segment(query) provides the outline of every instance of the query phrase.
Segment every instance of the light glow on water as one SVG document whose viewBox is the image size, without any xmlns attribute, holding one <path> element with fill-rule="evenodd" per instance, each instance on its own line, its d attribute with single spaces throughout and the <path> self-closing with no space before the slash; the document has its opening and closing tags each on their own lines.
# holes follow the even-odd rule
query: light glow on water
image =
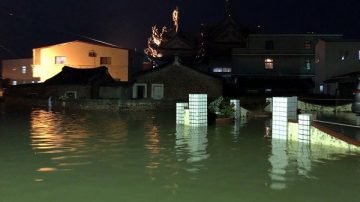
<svg viewBox="0 0 360 202">
<path fill-rule="evenodd" d="M 135 113 L 50 111 L 39 109 L 25 111 L 6 110 L 0 116 L 0 201 L 119 201 L 259 201 L 360 201 L 360 197 L 356 193 L 360 185 L 360 154 L 348 153 L 333 148 L 275 140 L 264 138 L 269 121 L 265 119 L 253 119 L 238 121 L 233 124 L 194 128 L 175 124 L 175 112 L 151 112 Z"/>
</svg>

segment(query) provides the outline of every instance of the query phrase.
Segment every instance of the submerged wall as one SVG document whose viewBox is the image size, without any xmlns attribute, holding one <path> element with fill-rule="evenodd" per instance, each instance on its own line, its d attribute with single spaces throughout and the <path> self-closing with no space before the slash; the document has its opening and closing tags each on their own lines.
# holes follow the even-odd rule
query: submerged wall
<svg viewBox="0 0 360 202">
<path fill-rule="evenodd" d="M 338 133 L 320 125 L 315 123 L 313 123 L 311 127 L 311 132 L 310 141 L 311 145 L 315 145 L 328 146 L 336 148 L 344 151 L 351 152 L 360 152 L 360 142 L 357 142 L 357 141 L 342 135 Z M 288 122 L 288 140 L 294 142 L 298 141 L 298 130 L 299 124 L 295 122 Z"/>
</svg>

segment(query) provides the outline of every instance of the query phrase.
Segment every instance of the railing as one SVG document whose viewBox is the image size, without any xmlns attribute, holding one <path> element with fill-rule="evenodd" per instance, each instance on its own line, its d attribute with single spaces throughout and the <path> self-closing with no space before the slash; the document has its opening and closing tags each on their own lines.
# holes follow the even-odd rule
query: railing
<svg viewBox="0 0 360 202">
<path fill-rule="evenodd" d="M 356 128 L 360 128 L 360 126 L 347 124 L 338 123 L 325 121 L 317 120 L 313 120 L 314 122 L 321 123 L 329 124 L 342 126 Z"/>
</svg>

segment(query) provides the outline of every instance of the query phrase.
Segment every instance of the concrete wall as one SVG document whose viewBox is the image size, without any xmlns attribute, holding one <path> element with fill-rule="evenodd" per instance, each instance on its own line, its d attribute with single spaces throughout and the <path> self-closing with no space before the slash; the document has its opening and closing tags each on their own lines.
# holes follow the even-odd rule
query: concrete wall
<svg viewBox="0 0 360 202">
<path fill-rule="evenodd" d="M 91 98 L 91 86 L 68 85 L 56 86 L 48 86 L 40 84 L 36 84 L 38 85 L 28 85 L 14 86 L 8 89 L 7 91 L 9 95 L 10 96 L 14 96 L 24 98 L 36 98 L 43 99 L 47 98 L 51 96 L 54 99 L 58 99 L 62 96 L 64 96 L 66 92 L 76 92 L 77 98 L 80 99 L 87 99 Z"/>
<path fill-rule="evenodd" d="M 78 68 L 82 68 L 97 67 L 103 65 L 107 67 L 110 74 L 113 78 L 119 80 L 124 81 L 128 81 L 129 77 L 128 73 L 129 63 L 129 50 L 114 47 L 98 45 L 79 41 L 73 41 L 75 42 L 70 42 L 47 47 L 39 48 L 33 50 L 34 66 L 34 76 L 41 78 L 41 81 L 45 81 L 46 79 L 50 78 L 60 72 L 63 66 L 69 66 Z M 65 64 L 55 64 L 55 56 L 65 56 L 66 60 Z M 100 64 L 100 57 L 111 57 L 111 64 Z M 89 57 L 89 52 L 93 50 L 96 54 L 96 57 Z"/>
<path fill-rule="evenodd" d="M 360 148 L 359 143 L 356 143 L 356 140 L 352 140 L 343 136 L 343 135 L 339 134 L 324 127 L 320 127 L 319 125 L 315 124 L 311 126 L 310 139 L 309 143 L 313 145 L 317 145 L 336 148 L 348 152 L 360 152 Z M 293 122 L 289 122 L 288 125 L 288 140 L 295 142 L 299 141 L 298 140 L 298 127 L 299 127 L 298 123 Z M 344 138 L 342 139 L 339 138 Z"/>
<path fill-rule="evenodd" d="M 328 106 L 318 105 L 310 103 L 307 103 L 302 101 L 298 101 L 298 109 L 300 109 L 302 111 L 312 111 L 329 112 L 351 112 L 351 105 L 353 104 L 348 104 L 336 106 Z"/>
</svg>

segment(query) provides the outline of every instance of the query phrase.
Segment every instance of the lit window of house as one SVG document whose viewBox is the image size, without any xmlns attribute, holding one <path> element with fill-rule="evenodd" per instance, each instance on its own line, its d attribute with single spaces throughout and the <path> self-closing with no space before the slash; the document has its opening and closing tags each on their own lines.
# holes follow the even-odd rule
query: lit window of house
<svg viewBox="0 0 360 202">
<path fill-rule="evenodd" d="M 270 50 L 274 49 L 274 41 L 270 40 L 266 40 L 268 41 L 265 41 L 265 49 Z"/>
<path fill-rule="evenodd" d="M 358 58 L 360 61 L 360 49 L 358 52 Z"/>
<path fill-rule="evenodd" d="M 12 83 L 12 85 L 17 85 L 17 81 L 15 80 L 13 80 Z"/>
<path fill-rule="evenodd" d="M 344 60 L 348 59 L 349 55 L 349 51 L 345 50 L 346 51 L 343 51 L 341 56 L 341 60 Z"/>
<path fill-rule="evenodd" d="M 55 64 L 65 64 L 66 62 L 66 57 L 64 56 L 55 56 Z"/>
<path fill-rule="evenodd" d="M 307 40 L 304 42 L 304 49 L 311 49 L 311 41 Z"/>
<path fill-rule="evenodd" d="M 222 73 L 226 72 L 227 73 L 231 73 L 232 71 L 233 70 L 229 67 L 214 67 L 213 70 L 214 73 Z"/>
<path fill-rule="evenodd" d="M 273 59 L 271 58 L 266 58 L 265 61 L 265 69 L 271 69 L 269 70 L 273 69 Z"/>
<path fill-rule="evenodd" d="M 311 63 L 309 59 L 305 60 L 305 66 L 306 70 L 310 70 L 311 68 Z"/>
<path fill-rule="evenodd" d="M 111 63 L 111 57 L 100 57 L 100 64 L 103 65 L 110 65 Z"/>
<path fill-rule="evenodd" d="M 26 74 L 27 70 L 27 67 L 26 66 L 22 66 L 22 74 Z"/>
</svg>

